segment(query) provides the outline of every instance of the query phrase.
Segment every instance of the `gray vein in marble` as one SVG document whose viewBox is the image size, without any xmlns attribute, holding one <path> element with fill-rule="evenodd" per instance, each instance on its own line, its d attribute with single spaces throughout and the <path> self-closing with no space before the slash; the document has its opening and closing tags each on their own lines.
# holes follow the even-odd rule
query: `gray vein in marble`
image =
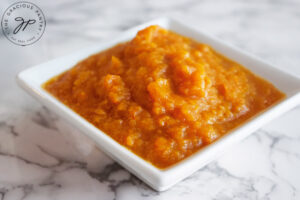
<svg viewBox="0 0 300 200">
<path fill-rule="evenodd" d="M 7 124 L 7 122 L 3 121 L 1 121 L 0 124 L 0 130 L 2 128 L 6 128 L 10 130 L 5 132 L 7 132 L 15 136 L 16 136 L 20 135 L 14 130 L 14 126 L 12 125 Z"/>
<path fill-rule="evenodd" d="M 51 119 L 51 116 L 49 110 L 47 108 L 43 107 L 44 108 L 40 111 L 38 111 L 37 110 L 36 115 L 34 115 L 32 119 L 33 121 L 34 122 L 46 128 L 54 130 L 58 130 L 57 129 L 53 122 L 54 119 Z"/>
<path fill-rule="evenodd" d="M 288 137 L 285 135 L 281 135 L 273 136 L 272 133 L 267 132 L 262 130 L 259 132 L 264 134 L 271 140 L 269 156 L 272 167 L 271 170 L 273 174 L 277 176 L 277 177 L 281 179 L 289 185 L 293 191 L 293 196 L 295 199 L 296 195 L 296 191 L 297 189 L 287 180 L 281 177 L 280 176 L 276 171 L 276 165 L 272 159 L 272 155 L 276 149 L 276 151 L 278 151 L 277 147 L 275 150 L 276 145 L 280 140 L 285 139 L 292 140 L 296 139 L 300 141 L 300 138 L 292 138 Z M 278 150 L 282 152 L 283 152 L 288 155 L 295 155 L 287 151 Z M 295 157 L 299 158 L 300 157 L 296 154 L 297 156 Z"/>
</svg>

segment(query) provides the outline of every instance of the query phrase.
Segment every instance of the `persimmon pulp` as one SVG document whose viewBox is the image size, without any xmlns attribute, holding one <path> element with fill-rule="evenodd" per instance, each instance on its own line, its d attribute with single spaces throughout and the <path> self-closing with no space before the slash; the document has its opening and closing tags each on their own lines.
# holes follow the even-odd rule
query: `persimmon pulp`
<svg viewBox="0 0 300 200">
<path fill-rule="evenodd" d="M 130 41 L 117 45 L 109 49 L 86 58 L 64 73 L 47 81 L 43 86 L 48 92 L 119 143 L 123 145 L 136 154 L 159 168 L 166 168 L 176 163 L 216 140 L 254 115 L 282 99 L 285 95 L 277 89 L 270 83 L 255 75 L 239 64 L 219 54 L 208 45 L 199 43 L 191 39 L 154 25 L 138 32 L 135 38 Z"/>
</svg>

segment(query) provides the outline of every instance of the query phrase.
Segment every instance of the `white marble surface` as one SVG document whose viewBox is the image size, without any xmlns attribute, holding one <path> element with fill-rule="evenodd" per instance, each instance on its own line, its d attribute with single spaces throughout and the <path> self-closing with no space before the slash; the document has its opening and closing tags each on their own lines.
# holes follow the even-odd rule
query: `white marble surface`
<svg viewBox="0 0 300 200">
<path fill-rule="evenodd" d="M 47 21 L 47 27 L 41 40 L 30 46 L 22 47 L 11 44 L 0 32 L 0 196 L 1 200 L 37 199 L 42 200 L 55 199 L 59 200 L 90 199 L 122 200 L 143 199 L 251 199 L 300 199 L 300 106 L 267 125 L 227 152 L 218 159 L 166 192 L 159 193 L 154 191 L 114 162 L 95 147 L 93 142 L 83 136 L 22 91 L 16 85 L 14 77 L 18 71 L 53 58 L 65 55 L 114 35 L 141 22 L 161 16 L 171 16 L 183 19 L 194 25 L 228 42 L 252 53 L 288 71 L 300 75 L 300 0 L 221 0 L 217 1 L 205 0 L 170 0 L 164 1 L 160 0 L 142 1 L 137 0 L 119 1 L 115 0 L 107 1 L 64 1 L 33 1 L 44 11 Z M 8 0 L 0 0 L 0 15 L 13 1 Z"/>
</svg>

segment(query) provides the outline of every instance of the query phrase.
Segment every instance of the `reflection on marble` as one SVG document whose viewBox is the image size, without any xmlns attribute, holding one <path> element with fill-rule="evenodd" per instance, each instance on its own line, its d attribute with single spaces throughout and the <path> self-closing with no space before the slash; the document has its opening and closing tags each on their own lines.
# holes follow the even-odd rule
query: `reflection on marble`
<svg viewBox="0 0 300 200">
<path fill-rule="evenodd" d="M 300 107 L 289 112 L 261 129 L 228 151 L 221 157 L 167 191 L 159 193 L 153 190 L 109 158 L 94 146 L 94 143 L 23 92 L 15 84 L 14 77 L 17 72 L 25 68 L 72 52 L 117 34 L 126 29 L 147 20 L 164 15 L 180 18 L 230 43 L 248 51 L 293 73 L 300 75 L 300 2 L 296 0 L 255 0 L 251 1 L 233 0 L 192 0 L 164 1 L 154 0 L 140 1 L 136 0 L 122 1 L 75 1 L 64 0 L 59 2 L 47 1 L 33 1 L 44 11 L 47 21 L 46 30 L 41 40 L 31 46 L 21 47 L 13 45 L 0 34 L 0 92 L 0 199 L 5 200 L 38 199 L 56 199 L 60 200 L 77 199 L 115 199 L 119 200 L 144 199 L 288 199 L 300 199 Z M 2 0 L 0 4 L 0 14 L 14 1 Z"/>
</svg>

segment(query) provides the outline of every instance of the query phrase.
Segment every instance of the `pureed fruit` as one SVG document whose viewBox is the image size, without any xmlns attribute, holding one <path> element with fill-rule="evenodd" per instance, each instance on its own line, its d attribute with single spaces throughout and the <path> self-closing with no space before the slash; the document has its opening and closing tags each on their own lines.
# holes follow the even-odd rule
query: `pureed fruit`
<svg viewBox="0 0 300 200">
<path fill-rule="evenodd" d="M 237 63 L 226 58 L 216 52 L 210 47 L 157 26 L 151 26 L 139 32 L 133 40 L 116 46 L 87 58 L 79 63 L 71 69 L 45 83 L 44 88 L 58 99 L 101 130 L 136 154 L 160 168 L 165 168 L 185 158 L 206 145 L 211 143 L 229 131 L 254 115 L 282 99 L 285 95 L 268 82 L 258 77 Z"/>
</svg>

